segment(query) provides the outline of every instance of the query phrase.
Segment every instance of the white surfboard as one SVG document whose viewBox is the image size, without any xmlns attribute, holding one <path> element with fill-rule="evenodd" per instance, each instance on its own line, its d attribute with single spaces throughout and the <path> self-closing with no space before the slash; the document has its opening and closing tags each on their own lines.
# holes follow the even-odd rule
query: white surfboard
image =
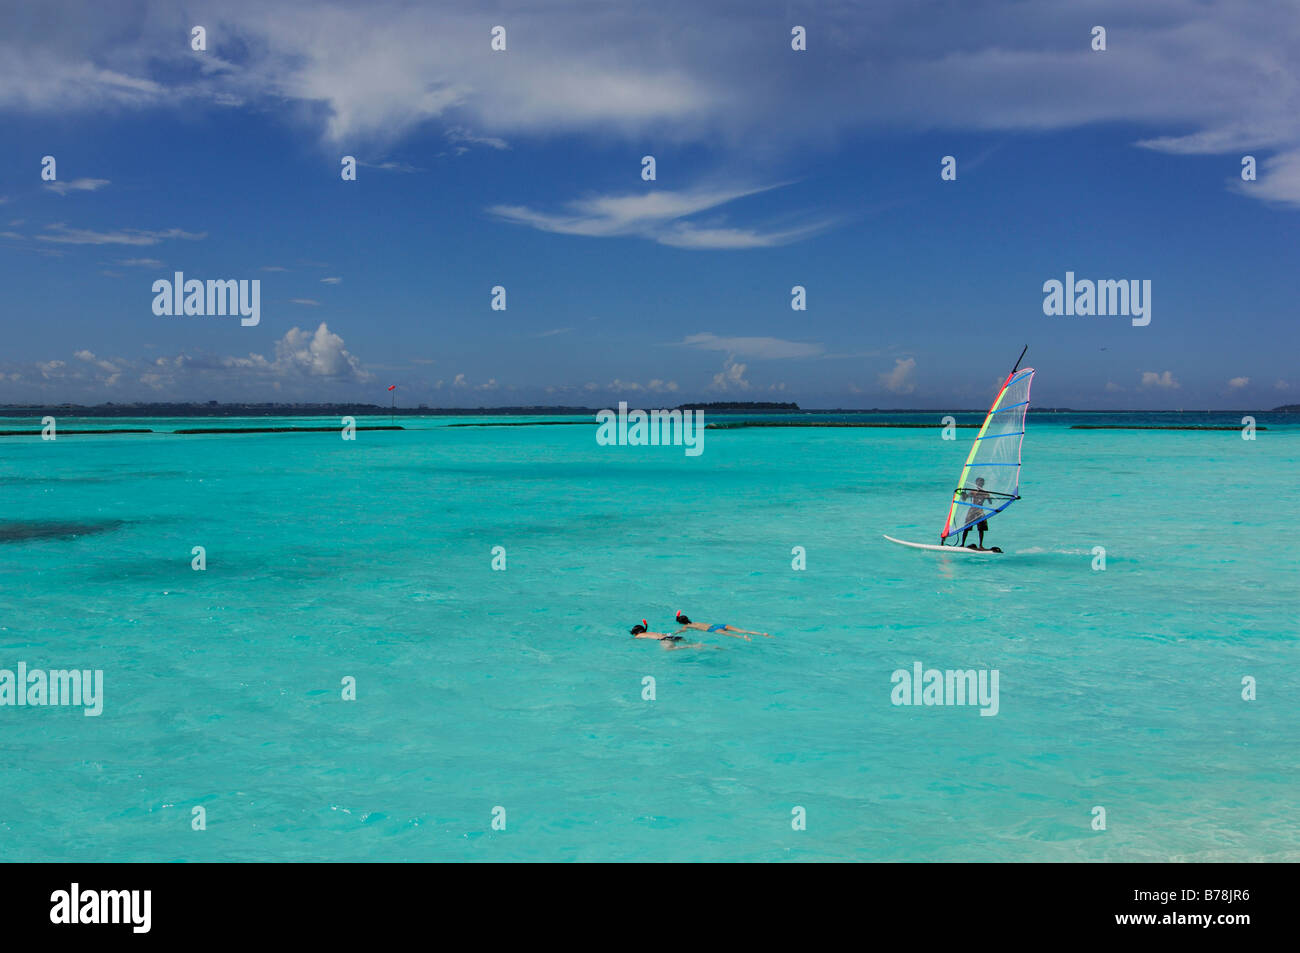
<svg viewBox="0 0 1300 953">
<path fill-rule="evenodd" d="M 956 555 L 1000 555 L 992 550 L 985 550 L 971 549 L 959 546 L 946 546 L 905 541 L 884 534 L 885 539 L 897 544 L 908 547 L 926 550 L 934 550 Z"/>
</svg>

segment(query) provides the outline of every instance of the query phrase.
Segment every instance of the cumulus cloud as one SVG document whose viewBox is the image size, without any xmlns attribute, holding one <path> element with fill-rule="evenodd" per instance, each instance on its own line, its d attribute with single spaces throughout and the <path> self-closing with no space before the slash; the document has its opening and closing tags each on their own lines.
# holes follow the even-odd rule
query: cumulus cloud
<svg viewBox="0 0 1300 953">
<path fill-rule="evenodd" d="M 879 384 L 891 393 L 904 394 L 913 392 L 915 388 L 913 376 L 916 366 L 915 358 L 895 359 L 895 366 L 889 371 L 879 375 Z"/>
<path fill-rule="evenodd" d="M 118 357 L 104 358 L 85 348 L 72 353 L 73 363 L 55 359 L 30 365 L 33 380 L 39 377 L 32 399 L 99 401 L 105 398 L 104 388 L 123 388 L 139 399 L 192 400 L 219 387 L 228 399 L 293 395 L 315 400 L 322 400 L 322 388 L 342 388 L 370 383 L 374 377 L 346 347 L 342 338 L 322 323 L 313 330 L 293 327 L 275 344 L 273 355 L 218 356 L 182 353 L 143 361 Z M 12 382 L 23 376 L 16 371 L 8 376 Z"/>
<path fill-rule="evenodd" d="M 1241 389 L 1247 386 L 1250 382 L 1250 378 L 1245 376 L 1238 376 L 1229 380 L 1228 385 L 1229 389 Z"/>
<path fill-rule="evenodd" d="M 73 356 L 77 359 L 87 363 L 95 365 L 101 369 L 113 374 L 118 373 L 119 369 L 117 365 L 107 360 L 97 358 L 93 352 L 84 349 L 75 352 Z"/>
<path fill-rule="evenodd" d="M 710 389 L 719 391 L 738 390 L 748 390 L 752 384 L 744 378 L 748 365 L 729 359 L 725 363 L 723 369 L 713 377 Z"/>
<path fill-rule="evenodd" d="M 360 361 L 345 348 L 342 337 L 330 331 L 323 321 L 313 333 L 294 327 L 276 344 L 276 369 L 288 372 L 297 372 L 312 376 L 336 377 L 365 380 L 371 376 L 361 368 Z"/>
</svg>

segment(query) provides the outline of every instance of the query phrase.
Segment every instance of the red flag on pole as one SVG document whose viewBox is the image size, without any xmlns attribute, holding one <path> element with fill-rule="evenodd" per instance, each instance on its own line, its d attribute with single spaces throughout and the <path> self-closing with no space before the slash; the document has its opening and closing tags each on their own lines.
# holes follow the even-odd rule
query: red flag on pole
<svg viewBox="0 0 1300 953">
<path fill-rule="evenodd" d="M 391 385 L 386 389 L 389 391 L 394 391 L 397 385 L 393 384 L 395 385 Z"/>
</svg>

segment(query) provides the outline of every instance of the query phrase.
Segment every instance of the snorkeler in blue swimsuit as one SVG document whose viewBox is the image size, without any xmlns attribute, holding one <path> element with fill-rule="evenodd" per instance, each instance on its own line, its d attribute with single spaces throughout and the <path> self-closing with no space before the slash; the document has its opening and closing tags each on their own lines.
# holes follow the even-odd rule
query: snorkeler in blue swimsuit
<svg viewBox="0 0 1300 953">
<path fill-rule="evenodd" d="M 770 638 L 769 633 L 742 629 L 726 624 L 716 624 L 708 625 L 692 621 L 679 609 L 676 614 L 676 620 L 681 627 L 678 632 L 690 629 L 704 631 L 710 633 L 718 633 L 751 641 L 750 635 L 758 635 Z"/>
</svg>

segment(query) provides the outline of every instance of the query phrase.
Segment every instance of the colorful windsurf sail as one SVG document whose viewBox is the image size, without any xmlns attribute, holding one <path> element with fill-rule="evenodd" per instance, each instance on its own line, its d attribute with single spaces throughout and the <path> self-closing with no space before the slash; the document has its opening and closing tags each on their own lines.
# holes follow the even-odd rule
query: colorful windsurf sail
<svg viewBox="0 0 1300 953">
<path fill-rule="evenodd" d="M 1018 498 L 1022 446 L 1034 368 L 1014 369 L 1002 386 L 985 418 L 969 454 L 953 495 L 941 539 L 954 535 L 1002 511 Z"/>
</svg>

